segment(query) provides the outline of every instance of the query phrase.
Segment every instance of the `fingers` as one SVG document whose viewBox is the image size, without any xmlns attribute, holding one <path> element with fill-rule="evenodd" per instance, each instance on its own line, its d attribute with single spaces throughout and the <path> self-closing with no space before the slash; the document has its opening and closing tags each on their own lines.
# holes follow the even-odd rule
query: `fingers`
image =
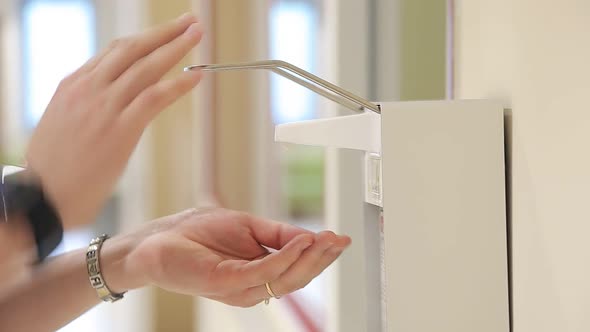
<svg viewBox="0 0 590 332">
<path fill-rule="evenodd" d="M 88 60 L 85 64 L 76 71 L 76 75 L 83 74 L 90 72 L 95 69 L 98 65 L 98 64 L 102 62 L 104 58 L 108 55 L 115 49 L 116 44 L 117 43 L 113 42 L 106 48 L 93 57 Z"/>
<path fill-rule="evenodd" d="M 261 244 L 270 248 L 280 249 L 297 236 L 304 234 L 312 235 L 313 232 L 288 224 L 266 219 L 256 217 L 252 217 L 247 220 L 248 226 L 252 231 L 254 238 Z"/>
<path fill-rule="evenodd" d="M 265 282 L 268 282 L 274 294 L 279 297 L 293 292 L 302 288 L 317 276 L 338 258 L 343 251 L 351 242 L 350 238 L 346 236 L 337 236 L 331 232 L 321 232 L 315 236 L 314 244 L 304 251 L 296 262 L 292 264 L 289 268 L 276 279 L 268 279 L 253 287 L 251 287 L 238 294 L 234 294 L 228 297 L 218 297 L 213 299 L 232 305 L 244 307 L 249 307 L 257 304 L 266 299 L 271 297 L 266 288 Z"/>
<path fill-rule="evenodd" d="M 304 234 L 294 239 L 280 250 L 272 253 L 261 259 L 252 261 L 234 260 L 225 261 L 220 264 L 216 272 L 222 278 L 226 279 L 221 281 L 223 284 L 234 285 L 234 289 L 245 289 L 263 284 L 268 281 L 277 279 L 283 273 L 288 270 L 290 266 L 298 260 L 304 250 L 311 246 L 313 242 L 313 236 Z"/>
<path fill-rule="evenodd" d="M 198 23 L 193 23 L 186 31 L 176 38 L 165 45 L 160 47 L 134 64 L 113 83 L 113 98 L 115 109 L 119 109 L 124 107 L 134 99 L 139 93 L 157 82 L 193 48 L 200 41 L 202 34 L 202 29 Z"/>
<path fill-rule="evenodd" d="M 100 62 L 92 62 L 87 66 L 94 66 L 97 70 L 97 78 L 99 81 L 110 82 L 116 79 L 138 61 L 162 46 L 172 41 L 184 32 L 192 23 L 196 22 L 196 18 L 190 14 L 185 14 L 175 20 L 149 30 L 134 37 L 118 40 L 112 43 L 109 51 Z"/>
<path fill-rule="evenodd" d="M 351 242 L 350 238 L 345 236 L 337 236 L 331 232 L 321 232 L 316 237 L 314 244 L 302 254 L 300 258 L 293 264 L 278 278 L 270 283 L 275 294 L 279 296 L 291 293 L 304 287 L 338 258 L 343 251 Z"/>
<path fill-rule="evenodd" d="M 142 131 L 152 119 L 164 109 L 179 98 L 187 93 L 198 84 L 202 75 L 200 71 L 188 71 L 182 73 L 173 79 L 161 81 L 151 86 L 142 92 L 129 106 L 123 114 L 122 117 L 125 124 Z"/>
</svg>

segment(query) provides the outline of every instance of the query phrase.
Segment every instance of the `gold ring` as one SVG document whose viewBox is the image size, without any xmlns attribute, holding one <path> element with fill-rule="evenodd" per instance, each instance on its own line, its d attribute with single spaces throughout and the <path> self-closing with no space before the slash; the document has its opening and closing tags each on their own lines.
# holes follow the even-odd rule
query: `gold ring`
<svg viewBox="0 0 590 332">
<path fill-rule="evenodd" d="M 273 291 L 270 286 L 270 283 L 268 282 L 266 283 L 265 284 L 267 292 L 271 297 L 276 299 L 280 299 L 280 296 L 277 296 Z"/>
<path fill-rule="evenodd" d="M 271 298 L 280 299 L 281 297 L 276 295 L 271 288 L 269 282 L 266 282 L 265 285 L 267 292 L 270 297 L 265 299 L 265 304 L 268 305 L 270 301 L 270 299 Z"/>
</svg>

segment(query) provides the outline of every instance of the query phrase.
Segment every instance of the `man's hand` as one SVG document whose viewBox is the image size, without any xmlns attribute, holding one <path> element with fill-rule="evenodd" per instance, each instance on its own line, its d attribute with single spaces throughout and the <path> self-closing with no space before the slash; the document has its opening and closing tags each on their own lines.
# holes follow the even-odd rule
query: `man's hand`
<svg viewBox="0 0 590 332">
<path fill-rule="evenodd" d="M 56 208 L 66 228 L 91 222 L 112 190 L 116 181 L 122 173 L 144 129 L 158 113 L 197 85 L 202 75 L 198 72 L 184 72 L 169 80 L 162 80 L 163 76 L 187 54 L 200 40 L 202 31 L 194 16 L 185 14 L 176 20 L 139 35 L 114 41 L 109 48 L 89 61 L 81 68 L 62 81 L 33 135 L 26 155 L 28 167 L 39 177 L 44 190 Z"/>
<path fill-rule="evenodd" d="M 277 296 L 285 295 L 304 287 L 334 261 L 352 241 L 346 236 L 338 236 L 331 232 L 321 232 L 317 234 L 286 224 L 254 217 L 244 213 L 220 209 L 210 209 L 201 211 L 191 210 L 159 219 L 147 224 L 143 230 L 129 235 L 116 237 L 105 242 L 102 255 L 104 276 L 113 292 L 120 292 L 152 284 L 171 291 L 210 298 L 227 304 L 245 307 L 252 306 L 269 297 L 264 283 L 269 282 Z M 124 251 L 129 251 L 125 256 L 120 254 Z M 122 250 L 123 246 L 131 249 Z"/>
</svg>

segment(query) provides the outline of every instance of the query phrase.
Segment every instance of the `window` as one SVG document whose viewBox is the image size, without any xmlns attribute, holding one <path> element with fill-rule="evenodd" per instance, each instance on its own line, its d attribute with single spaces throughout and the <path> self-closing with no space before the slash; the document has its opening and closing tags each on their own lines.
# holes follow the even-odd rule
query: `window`
<svg viewBox="0 0 590 332">
<path fill-rule="evenodd" d="M 282 0 L 274 2 L 271 8 L 269 29 L 270 37 L 270 56 L 274 59 L 284 60 L 310 72 L 317 72 L 317 52 L 319 17 L 319 7 L 315 1 L 307 0 Z M 321 219 L 323 203 L 323 149 L 319 148 L 296 146 L 291 146 L 281 152 L 279 156 L 282 169 L 282 181 L 281 185 L 284 205 L 287 214 L 293 221 L 315 224 Z M 312 119 L 317 116 L 317 97 L 314 93 L 299 85 L 278 75 L 271 75 L 271 107 L 274 124 Z"/>
<path fill-rule="evenodd" d="M 308 71 L 312 72 L 316 69 L 315 62 L 316 37 L 317 25 L 317 9 L 313 2 L 288 0 L 290 1 L 279 1 L 271 8 L 270 31 L 271 38 L 270 43 L 271 58 L 283 60 L 291 63 Z M 271 103 L 275 123 L 280 123 L 304 120 L 313 118 L 315 113 L 314 101 L 315 95 L 310 91 L 302 87 L 294 85 L 294 83 L 274 74 L 271 79 L 272 92 Z"/>
<path fill-rule="evenodd" d="M 281 203 L 290 221 L 315 232 L 322 228 L 324 198 L 324 148 L 290 145 L 285 149 L 280 149 L 278 156 L 280 164 L 279 174 L 281 175 Z M 271 8 L 269 29 L 271 58 L 289 62 L 309 72 L 318 74 L 318 51 L 321 2 L 312 0 L 275 0 Z M 297 84 L 278 75 L 271 75 L 270 85 L 271 91 L 271 110 L 274 124 L 306 120 L 318 117 L 318 109 L 319 97 L 313 92 Z M 302 290 L 293 294 L 293 310 L 302 321 L 312 322 L 313 330 L 322 329 L 326 304 L 325 295 L 326 280 L 324 274 L 312 282 Z"/>
<path fill-rule="evenodd" d="M 69 74 L 79 67 L 95 53 L 96 39 L 93 6 L 91 0 L 29 0 L 24 3 L 22 12 L 23 32 L 23 55 L 24 87 L 25 123 L 30 127 L 34 127 L 41 117 L 55 90 L 61 79 Z"/>
</svg>

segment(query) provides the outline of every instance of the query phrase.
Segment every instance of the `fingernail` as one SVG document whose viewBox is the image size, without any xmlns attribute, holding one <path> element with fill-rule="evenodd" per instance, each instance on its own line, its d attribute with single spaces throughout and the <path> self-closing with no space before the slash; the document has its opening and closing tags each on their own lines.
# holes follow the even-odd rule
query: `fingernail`
<svg viewBox="0 0 590 332">
<path fill-rule="evenodd" d="M 185 33 L 190 36 L 194 36 L 201 35 L 202 33 L 202 31 L 200 27 L 200 24 L 196 23 L 192 23 L 188 28 Z"/>
<path fill-rule="evenodd" d="M 202 74 L 202 70 L 198 69 L 199 70 L 192 70 L 185 68 L 184 67 L 184 72 L 188 74 L 187 75 L 201 76 Z"/>
<path fill-rule="evenodd" d="M 193 82 L 197 83 L 200 81 L 201 77 L 202 76 L 201 71 L 189 71 L 191 70 L 183 72 L 185 75 L 189 75 L 189 76 Z"/>
<path fill-rule="evenodd" d="M 345 248 L 336 246 L 331 248 L 330 247 L 329 251 L 334 254 L 339 254 L 343 252 Z"/>
<path fill-rule="evenodd" d="M 304 250 L 310 247 L 313 243 L 308 241 L 306 241 L 302 243 L 301 246 L 301 250 Z"/>
<path fill-rule="evenodd" d="M 192 13 L 188 12 L 179 16 L 177 19 L 178 22 L 190 21 L 194 21 L 195 19 L 194 15 Z"/>
</svg>

